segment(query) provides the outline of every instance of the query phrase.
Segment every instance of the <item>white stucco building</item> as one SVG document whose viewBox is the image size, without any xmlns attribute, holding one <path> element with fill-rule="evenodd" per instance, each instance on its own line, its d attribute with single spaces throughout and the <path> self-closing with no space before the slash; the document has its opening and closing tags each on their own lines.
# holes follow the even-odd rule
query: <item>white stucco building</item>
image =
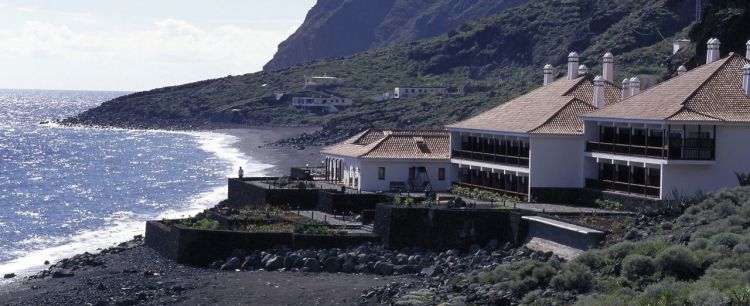
<svg viewBox="0 0 750 306">
<path fill-rule="evenodd" d="M 419 192 L 428 189 L 439 192 L 449 190 L 455 178 L 449 159 L 449 135 L 446 131 L 432 130 L 392 130 L 370 129 L 354 136 L 340 143 L 324 148 L 321 152 L 324 157 L 328 180 L 338 182 L 350 188 L 365 191 L 388 191 L 396 189 Z"/>
<path fill-rule="evenodd" d="M 439 94 L 443 95 L 447 93 L 447 87 L 424 87 L 404 86 L 399 87 L 394 87 L 394 94 L 393 98 L 396 99 L 426 94 Z"/>
<path fill-rule="evenodd" d="M 592 112 L 618 102 L 620 98 L 620 88 L 612 83 L 614 65 L 612 54 L 604 55 L 604 77 L 595 77 L 588 73 L 586 67 L 579 64 L 579 56 L 575 52 L 570 54 L 566 77 L 554 81 L 553 67 L 549 64 L 544 67 L 544 86 L 471 118 L 446 126 L 451 136 L 451 161 L 459 178 L 456 184 L 483 189 L 518 197 L 523 200 L 548 201 L 548 195 L 559 195 L 571 190 L 575 192 L 584 187 L 582 154 L 585 147 L 583 124 L 578 115 Z"/>
<path fill-rule="evenodd" d="M 584 154 L 584 178 L 586 187 L 656 199 L 669 199 L 675 194 L 686 196 L 739 185 L 735 172 L 750 173 L 750 60 L 734 53 L 723 59 L 719 58 L 719 39 L 711 39 L 709 43 L 706 65 L 700 66 L 642 92 L 635 94 L 612 106 L 581 116 L 585 124 L 586 150 Z"/>
<path fill-rule="evenodd" d="M 333 96 L 306 96 L 302 97 L 293 97 L 291 106 L 301 108 L 307 111 L 325 113 L 334 113 L 339 111 L 343 108 L 353 105 L 353 101 L 352 99 Z"/>
<path fill-rule="evenodd" d="M 313 87 L 317 86 L 334 85 L 342 83 L 342 79 L 336 77 L 328 76 L 304 76 L 304 87 Z"/>
</svg>

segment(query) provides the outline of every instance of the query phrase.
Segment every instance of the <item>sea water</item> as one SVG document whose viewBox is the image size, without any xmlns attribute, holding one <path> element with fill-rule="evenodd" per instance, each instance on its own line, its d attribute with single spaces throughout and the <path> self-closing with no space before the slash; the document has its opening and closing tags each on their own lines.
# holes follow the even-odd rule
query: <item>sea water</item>
<svg viewBox="0 0 750 306">
<path fill-rule="evenodd" d="M 238 139 L 228 135 L 205 132 L 178 132 L 66 127 L 53 124 L 54 120 L 74 115 L 125 93 L 116 92 L 4 90 L 0 90 L 0 273 L 28 274 L 43 267 L 44 260 L 55 261 L 78 253 L 95 251 L 129 239 L 144 232 L 145 220 L 188 216 L 214 205 L 226 197 L 226 178 L 241 164 L 248 176 L 259 175 L 270 166 L 257 163 L 230 146 Z"/>
</svg>

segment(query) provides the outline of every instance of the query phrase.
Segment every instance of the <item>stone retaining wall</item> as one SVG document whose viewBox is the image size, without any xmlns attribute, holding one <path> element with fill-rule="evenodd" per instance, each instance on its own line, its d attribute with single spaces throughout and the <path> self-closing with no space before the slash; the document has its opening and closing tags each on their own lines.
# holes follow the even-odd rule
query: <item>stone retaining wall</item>
<svg viewBox="0 0 750 306">
<path fill-rule="evenodd" d="M 419 246 L 427 249 L 440 250 L 456 248 L 466 250 L 473 244 L 486 245 L 490 240 L 495 240 L 502 244 L 509 242 L 514 245 L 522 240 L 524 232 L 519 230 L 521 214 L 513 211 L 492 209 L 456 209 L 434 208 L 409 208 L 380 204 L 376 210 L 375 232 L 381 236 L 386 247 L 396 249 L 413 246 Z"/>
<path fill-rule="evenodd" d="M 327 248 L 343 248 L 368 242 L 380 242 L 379 236 L 371 235 L 315 235 L 292 233 L 256 233 L 219 230 L 206 230 L 190 228 L 179 225 L 166 225 L 159 221 L 148 221 L 146 227 L 146 234 L 145 241 L 146 245 L 156 250 L 162 255 L 179 263 L 200 266 L 205 266 L 215 259 L 228 257 L 236 249 L 252 250 L 269 249 L 275 246 L 284 245 L 296 249 L 312 247 Z"/>
<path fill-rule="evenodd" d="M 256 180 L 264 180 L 265 178 L 256 179 L 252 178 L 242 179 L 230 178 L 228 181 L 228 202 L 230 207 L 238 208 L 246 206 L 262 206 L 266 205 L 281 206 L 289 206 L 294 209 L 302 209 L 307 210 L 316 208 L 318 204 L 318 189 L 268 189 L 261 186 L 254 185 L 246 182 Z"/>
</svg>

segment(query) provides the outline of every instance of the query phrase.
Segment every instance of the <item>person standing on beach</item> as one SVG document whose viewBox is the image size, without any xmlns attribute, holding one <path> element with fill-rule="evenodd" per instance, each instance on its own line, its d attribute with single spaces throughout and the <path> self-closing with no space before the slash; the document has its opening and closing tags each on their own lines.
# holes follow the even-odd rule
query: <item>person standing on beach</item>
<svg viewBox="0 0 750 306">
<path fill-rule="evenodd" d="M 239 167 L 238 176 L 241 180 L 242 179 L 244 175 L 244 171 L 242 167 Z"/>
</svg>

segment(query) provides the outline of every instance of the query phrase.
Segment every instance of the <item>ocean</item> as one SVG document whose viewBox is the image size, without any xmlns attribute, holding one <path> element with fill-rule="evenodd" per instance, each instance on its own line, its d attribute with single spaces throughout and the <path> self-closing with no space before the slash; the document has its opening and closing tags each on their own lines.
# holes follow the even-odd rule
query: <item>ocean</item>
<svg viewBox="0 0 750 306">
<path fill-rule="evenodd" d="M 216 204 L 226 198 L 226 179 L 241 164 L 247 176 L 260 175 L 270 166 L 254 162 L 231 145 L 239 139 L 232 136 L 208 132 L 177 132 L 63 127 L 52 122 L 73 115 L 126 93 L 116 92 L 18 90 L 0 90 L 0 209 L 0 273 L 28 274 L 42 269 L 45 259 L 53 262 L 72 255 L 108 247 L 143 233 L 146 220 L 178 217 L 192 215 Z"/>
</svg>

